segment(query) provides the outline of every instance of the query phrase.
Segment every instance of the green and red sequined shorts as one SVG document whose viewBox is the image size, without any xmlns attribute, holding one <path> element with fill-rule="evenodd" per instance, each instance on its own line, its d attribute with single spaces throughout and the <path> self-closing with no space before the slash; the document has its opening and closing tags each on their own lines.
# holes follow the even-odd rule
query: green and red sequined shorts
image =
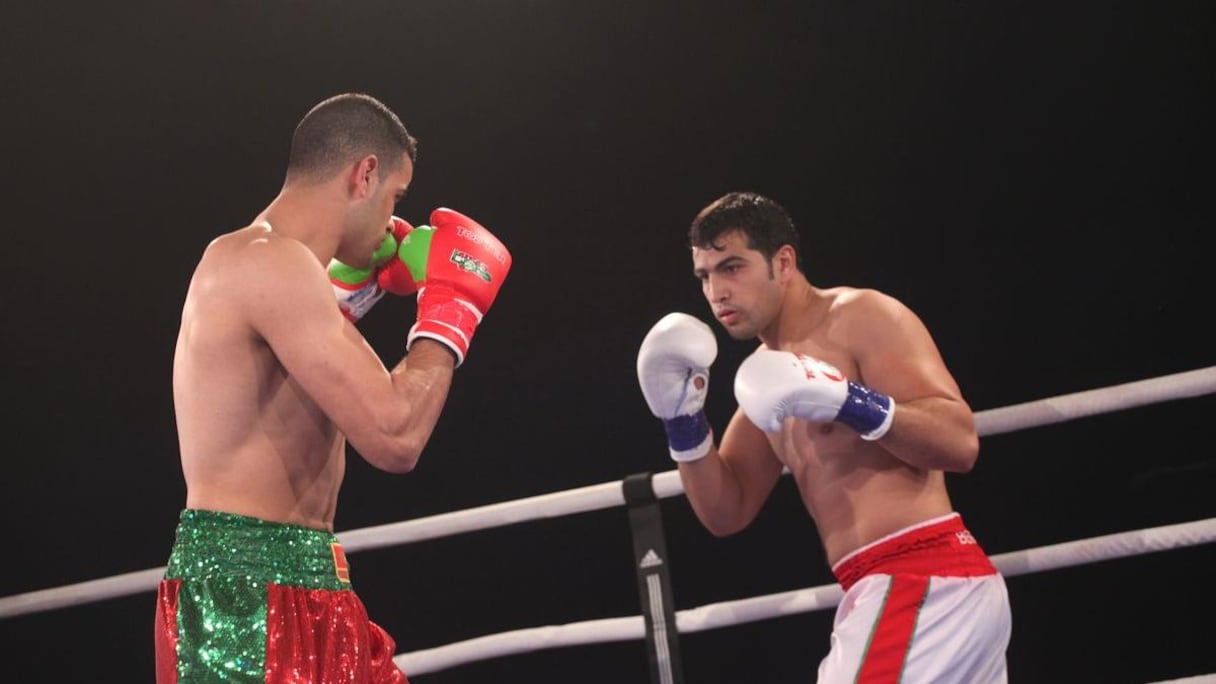
<svg viewBox="0 0 1216 684">
<path fill-rule="evenodd" d="M 166 574 L 158 589 L 155 636 L 157 684 L 232 682 L 386 683 L 409 684 L 392 660 L 395 644 L 392 638 L 369 619 L 364 606 L 351 587 L 347 562 L 337 538 L 331 532 L 220 512 L 187 509 L 182 512 Z"/>
</svg>

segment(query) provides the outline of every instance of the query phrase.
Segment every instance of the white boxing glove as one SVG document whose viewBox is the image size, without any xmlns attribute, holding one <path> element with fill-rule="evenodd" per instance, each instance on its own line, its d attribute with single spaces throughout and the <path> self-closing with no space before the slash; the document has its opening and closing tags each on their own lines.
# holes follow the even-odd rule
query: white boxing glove
<svg viewBox="0 0 1216 684">
<path fill-rule="evenodd" d="M 734 388 L 738 404 L 751 421 L 764 432 L 779 432 L 785 418 L 794 417 L 815 423 L 838 421 L 851 427 L 867 440 L 877 440 L 887 432 L 893 419 L 895 402 L 889 397 L 848 379 L 832 365 L 803 354 L 765 349 L 759 349 L 745 360 L 737 371 Z"/>
<path fill-rule="evenodd" d="M 705 456 L 713 445 L 713 436 L 703 410 L 708 388 L 709 368 L 717 354 L 716 339 L 708 325 L 685 313 L 671 313 L 659 320 L 645 336 L 638 353 L 637 372 L 642 392 L 652 413 L 663 421 L 667 433 L 671 457 L 678 462 L 694 461 Z"/>
</svg>

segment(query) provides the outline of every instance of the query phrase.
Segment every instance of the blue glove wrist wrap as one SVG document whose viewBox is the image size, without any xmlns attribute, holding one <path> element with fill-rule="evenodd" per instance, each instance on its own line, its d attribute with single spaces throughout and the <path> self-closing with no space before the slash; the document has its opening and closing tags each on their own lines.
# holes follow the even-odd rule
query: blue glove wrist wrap
<svg viewBox="0 0 1216 684">
<path fill-rule="evenodd" d="M 859 384 L 849 381 L 847 398 L 835 419 L 849 426 L 865 437 L 870 435 L 887 423 L 893 402 L 890 397 Z"/>
<path fill-rule="evenodd" d="M 663 421 L 670 447 L 676 451 L 686 451 L 694 448 L 702 444 L 711 431 L 703 409 L 693 414 L 675 417 Z"/>
</svg>

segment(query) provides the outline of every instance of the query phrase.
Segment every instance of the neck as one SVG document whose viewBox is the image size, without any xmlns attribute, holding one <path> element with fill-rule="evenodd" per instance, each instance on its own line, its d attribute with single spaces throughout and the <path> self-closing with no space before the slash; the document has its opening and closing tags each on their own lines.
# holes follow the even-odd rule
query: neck
<svg viewBox="0 0 1216 684">
<path fill-rule="evenodd" d="M 824 303 L 819 291 L 807 281 L 804 276 L 798 274 L 785 285 L 779 310 L 773 321 L 757 336 L 768 348 L 779 349 L 785 344 L 806 338 L 822 319 Z"/>
<path fill-rule="evenodd" d="M 326 264 L 336 254 L 341 236 L 342 214 L 339 208 L 327 197 L 325 192 L 318 192 L 316 188 L 299 189 L 286 184 L 278 195 L 257 217 L 254 222 L 266 224 L 274 234 L 301 242 L 315 254 L 321 263 Z"/>
</svg>

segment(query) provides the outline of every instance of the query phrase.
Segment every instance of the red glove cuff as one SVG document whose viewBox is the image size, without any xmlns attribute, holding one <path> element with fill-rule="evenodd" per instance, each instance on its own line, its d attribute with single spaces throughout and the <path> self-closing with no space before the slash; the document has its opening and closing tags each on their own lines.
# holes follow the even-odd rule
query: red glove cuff
<svg viewBox="0 0 1216 684">
<path fill-rule="evenodd" d="M 476 328 L 483 316 L 471 303 L 455 298 L 455 293 L 448 287 L 441 285 L 425 286 L 419 293 L 417 322 L 410 330 L 407 340 L 407 350 L 411 347 L 414 341 L 420 337 L 436 340 L 448 346 L 455 354 L 457 367 L 463 363 Z"/>
</svg>

